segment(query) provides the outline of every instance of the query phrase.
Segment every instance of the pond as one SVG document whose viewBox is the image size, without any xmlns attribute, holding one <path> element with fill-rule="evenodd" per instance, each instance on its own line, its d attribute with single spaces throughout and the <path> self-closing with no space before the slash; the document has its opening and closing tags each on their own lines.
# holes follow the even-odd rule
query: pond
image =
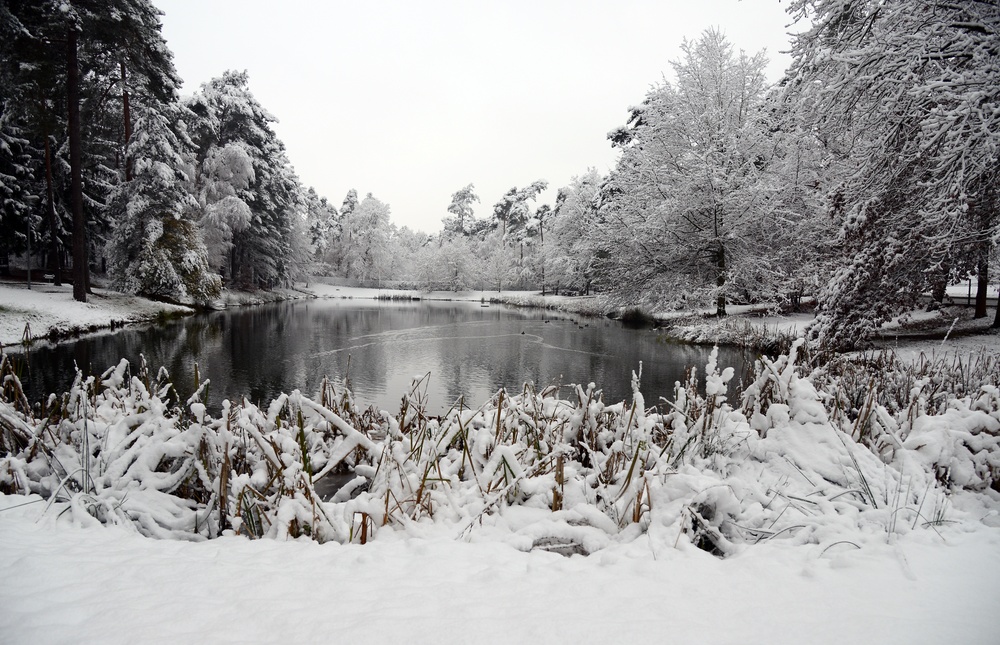
<svg viewBox="0 0 1000 645">
<path fill-rule="evenodd" d="M 182 397 L 191 393 L 196 362 L 202 379 L 210 379 L 209 408 L 217 411 L 222 399 L 244 397 L 264 406 L 280 393 L 298 389 L 312 397 L 326 375 L 341 387 L 347 381 L 359 402 L 395 412 L 413 379 L 428 375 L 425 383 L 432 413 L 442 413 L 464 395 L 466 406 L 479 406 L 503 386 L 513 393 L 530 381 L 539 389 L 550 385 L 563 386 L 561 396 L 570 396 L 569 384 L 594 382 L 603 392 L 606 403 L 631 399 L 630 373 L 642 364 L 642 391 L 648 406 L 673 393 L 673 382 L 682 379 L 686 368 L 695 365 L 702 374 L 711 348 L 665 342 L 655 329 L 631 329 L 619 322 L 601 318 L 587 318 L 544 310 L 512 308 L 469 302 L 411 301 L 404 302 L 334 299 L 277 303 L 202 314 L 158 325 L 127 328 L 114 333 L 97 334 L 27 352 L 21 378 L 31 401 L 41 400 L 48 392 L 67 390 L 78 365 L 86 374 L 99 373 L 124 357 L 137 366 L 141 353 L 152 371 L 165 367 Z M 739 376 L 744 362 L 739 350 L 720 348 L 719 367 L 734 366 Z"/>
</svg>

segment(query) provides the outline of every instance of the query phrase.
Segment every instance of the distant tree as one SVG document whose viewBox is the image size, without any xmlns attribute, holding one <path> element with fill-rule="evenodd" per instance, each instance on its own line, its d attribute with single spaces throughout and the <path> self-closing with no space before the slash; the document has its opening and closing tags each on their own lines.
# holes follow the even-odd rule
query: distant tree
<svg viewBox="0 0 1000 645">
<path fill-rule="evenodd" d="M 342 215 L 343 264 L 347 277 L 368 280 L 379 278 L 387 278 L 392 274 L 388 268 L 390 263 L 390 247 L 389 242 L 394 233 L 390 220 L 390 207 L 386 204 L 369 194 L 355 208 L 347 210 L 347 215 Z"/>
<path fill-rule="evenodd" d="M 521 189 L 514 187 L 507 191 L 501 199 L 495 204 L 493 213 L 494 225 L 501 227 L 501 238 L 506 242 L 508 238 L 508 231 L 512 234 L 522 232 L 531 215 L 530 206 L 528 202 L 532 202 L 537 198 L 538 194 L 546 189 L 548 183 L 543 180 L 538 180 Z"/>
<path fill-rule="evenodd" d="M 470 233 L 474 215 L 472 204 L 480 201 L 474 190 L 474 185 L 470 183 L 452 195 L 452 200 L 446 210 L 453 215 L 444 219 L 443 224 L 443 229 L 446 235 L 466 235 Z"/>
<path fill-rule="evenodd" d="M 424 262 L 421 257 L 424 249 L 434 247 L 430 242 L 430 236 L 422 232 L 412 230 L 405 226 L 394 232 L 389 241 L 389 250 L 388 255 L 392 260 L 388 277 L 409 286 L 416 286 L 423 282 L 422 270 Z"/>
<path fill-rule="evenodd" d="M 943 293 L 944 284 L 975 271 L 982 279 L 980 292 L 984 294 L 991 248 L 995 247 L 1000 223 L 998 198 L 1000 133 L 997 120 L 1000 108 L 1000 6 L 995 2 L 936 2 L 929 0 L 795 0 L 788 9 L 794 16 L 807 18 L 811 28 L 795 37 L 787 90 L 805 123 L 848 168 L 843 181 L 831 191 L 830 209 L 841 225 L 845 263 L 822 292 L 820 316 L 811 334 L 827 346 L 847 346 L 872 336 L 882 322 L 915 305 L 920 295 L 931 290 Z"/>
<path fill-rule="evenodd" d="M 591 168 L 584 174 L 573 178 L 568 186 L 559 189 L 552 214 L 548 216 L 549 242 L 545 248 L 546 266 L 546 277 L 549 283 L 554 285 L 557 293 L 560 288 L 568 288 L 588 293 L 593 279 L 595 254 L 598 246 L 599 236 L 608 232 L 598 230 L 598 199 L 603 179 L 596 169 Z"/>
<path fill-rule="evenodd" d="M 498 293 L 514 279 L 517 275 L 515 250 L 503 243 L 502 232 L 494 231 L 479 243 L 478 262 L 478 268 L 483 284 L 496 289 Z"/>
<path fill-rule="evenodd" d="M 353 188 L 349 190 L 344 199 L 340 211 L 341 217 L 347 217 L 356 209 L 359 203 L 357 191 Z"/>
<path fill-rule="evenodd" d="M 319 260 L 325 257 L 330 246 L 332 237 L 339 236 L 339 214 L 336 208 L 328 202 L 327 197 L 320 197 L 311 186 L 303 195 L 303 199 L 306 210 L 306 216 L 308 232 L 308 242 L 311 253 L 315 260 Z"/>
</svg>

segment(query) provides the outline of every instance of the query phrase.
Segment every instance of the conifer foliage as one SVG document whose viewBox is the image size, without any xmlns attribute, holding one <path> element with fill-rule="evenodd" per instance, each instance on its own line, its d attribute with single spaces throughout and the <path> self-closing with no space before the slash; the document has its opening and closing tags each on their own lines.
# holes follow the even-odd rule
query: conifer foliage
<svg viewBox="0 0 1000 645">
<path fill-rule="evenodd" d="M 34 256 L 44 251 L 46 267 L 60 279 L 60 267 L 73 266 L 75 298 L 87 299 L 91 267 L 106 268 L 112 286 L 129 292 L 183 302 L 205 302 L 217 296 L 223 279 L 243 288 L 269 288 L 287 281 L 304 266 L 294 245 L 304 227 L 304 192 L 269 124 L 274 120 L 252 96 L 246 72 L 226 72 L 183 104 L 176 95 L 180 82 L 161 32 L 160 13 L 149 0 L 97 0 L 49 1 L 3 0 L 0 4 L 0 233 L 0 254 L 25 254 L 31 232 Z"/>
</svg>

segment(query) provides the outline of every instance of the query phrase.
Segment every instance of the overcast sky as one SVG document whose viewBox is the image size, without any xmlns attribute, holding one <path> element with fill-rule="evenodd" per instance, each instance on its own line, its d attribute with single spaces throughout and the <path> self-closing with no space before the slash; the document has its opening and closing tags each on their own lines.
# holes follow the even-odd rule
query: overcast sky
<svg viewBox="0 0 1000 645">
<path fill-rule="evenodd" d="M 301 180 L 339 207 L 348 189 L 355 188 L 361 197 L 370 192 L 390 205 L 394 223 L 429 232 L 438 231 L 453 192 L 473 182 L 481 199 L 475 215 L 484 218 L 507 189 L 545 178 L 551 187 L 539 201 L 552 203 L 556 189 L 593 166 L 603 173 L 612 167 L 616 157 L 606 138 L 607 132 L 624 123 L 629 106 L 640 103 L 648 89 L 667 74 L 684 38 L 695 39 L 708 27 L 720 27 L 735 47 L 752 53 L 765 48 L 771 60 L 769 79 L 777 82 L 788 62 L 787 0 L 398 0 L 153 0 L 163 12 L 163 31 L 188 94 L 227 69 L 248 70 L 252 94 L 278 121 L 275 127 Z"/>
</svg>

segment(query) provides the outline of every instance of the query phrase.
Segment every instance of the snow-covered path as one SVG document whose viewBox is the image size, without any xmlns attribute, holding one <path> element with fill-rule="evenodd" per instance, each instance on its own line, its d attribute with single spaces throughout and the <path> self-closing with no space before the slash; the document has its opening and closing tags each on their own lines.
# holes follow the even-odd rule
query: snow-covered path
<svg viewBox="0 0 1000 645">
<path fill-rule="evenodd" d="M 649 536 L 584 557 L 518 551 L 501 541 L 456 542 L 453 528 L 422 526 L 416 536 L 384 532 L 366 546 L 226 538 L 196 544 L 143 538 L 120 528 L 75 528 L 48 517 L 36 522 L 42 504 L 0 510 L 0 639 L 8 645 L 59 643 L 559 643 L 673 642 L 682 643 L 996 643 L 1000 627 L 996 606 L 996 580 L 1000 579 L 1000 529 L 984 527 L 971 532 L 945 531 L 946 545 L 930 530 L 908 534 L 895 546 L 874 539 L 862 551 L 846 545 L 821 554 L 818 547 L 775 543 L 755 546 L 723 561 L 691 547 L 674 548 L 669 536 Z M 0 507 L 19 503 L 26 498 L 4 497 Z"/>
</svg>

